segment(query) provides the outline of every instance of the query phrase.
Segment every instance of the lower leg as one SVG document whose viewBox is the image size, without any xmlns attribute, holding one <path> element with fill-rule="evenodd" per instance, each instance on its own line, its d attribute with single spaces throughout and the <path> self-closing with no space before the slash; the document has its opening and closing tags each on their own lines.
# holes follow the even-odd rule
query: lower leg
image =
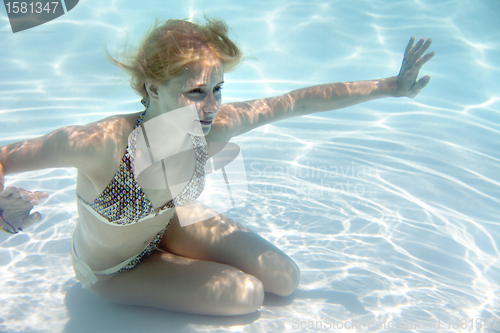
<svg viewBox="0 0 500 333">
<path fill-rule="evenodd" d="M 167 253 L 157 252 L 147 258 L 135 268 L 129 271 L 116 274 L 111 280 L 99 282 L 90 288 L 96 294 L 111 301 L 123 304 L 147 306 L 188 313 L 208 315 L 239 315 L 255 312 L 262 305 L 264 294 L 262 283 L 256 278 L 232 267 L 212 262 L 194 260 Z"/>
</svg>

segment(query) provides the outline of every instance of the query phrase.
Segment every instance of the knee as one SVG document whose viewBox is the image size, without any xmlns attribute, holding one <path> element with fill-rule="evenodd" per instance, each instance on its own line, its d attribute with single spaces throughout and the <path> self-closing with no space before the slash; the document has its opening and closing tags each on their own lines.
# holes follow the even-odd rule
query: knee
<svg viewBox="0 0 500 333">
<path fill-rule="evenodd" d="M 206 299 L 213 299 L 210 303 L 213 312 L 208 314 L 217 315 L 240 315 L 253 313 L 261 307 L 264 299 L 264 287 L 261 281 L 254 276 L 238 271 L 229 270 L 226 274 L 225 278 L 220 278 L 213 284 L 209 282 L 206 286 L 205 292 L 207 292 Z"/>
<path fill-rule="evenodd" d="M 284 271 L 282 275 L 277 277 L 274 290 L 269 291 L 279 296 L 288 296 L 294 292 L 298 286 L 300 281 L 300 270 L 296 264 L 290 259 L 288 266 L 288 268 Z"/>
<path fill-rule="evenodd" d="M 258 310 L 262 306 L 264 299 L 264 288 L 263 284 L 260 280 L 253 276 L 245 274 L 245 283 L 243 289 L 240 294 L 241 296 L 238 303 L 241 304 L 241 311 L 243 312 L 237 314 L 247 314 L 252 313 Z"/>
<path fill-rule="evenodd" d="M 300 281 L 300 270 L 293 260 L 284 254 L 279 254 L 275 252 L 268 252 L 261 255 L 259 259 L 261 266 L 264 270 L 262 279 L 264 283 L 265 291 L 273 293 L 279 296 L 288 296 L 296 289 Z"/>
<path fill-rule="evenodd" d="M 296 290 L 300 282 L 300 270 L 296 263 L 294 262 L 290 259 L 290 263 L 291 267 L 287 278 L 288 283 L 284 285 L 284 287 L 280 294 L 277 295 L 284 296 L 288 296 Z"/>
</svg>

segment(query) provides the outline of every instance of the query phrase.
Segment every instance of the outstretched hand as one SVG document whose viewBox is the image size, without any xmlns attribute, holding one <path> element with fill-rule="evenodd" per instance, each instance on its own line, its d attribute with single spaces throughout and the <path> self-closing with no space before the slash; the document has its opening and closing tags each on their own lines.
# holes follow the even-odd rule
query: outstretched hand
<svg viewBox="0 0 500 333">
<path fill-rule="evenodd" d="M 425 41 L 422 37 L 414 46 L 414 37 L 411 38 L 406 48 L 402 65 L 396 80 L 397 87 L 396 92 L 396 96 L 404 96 L 412 98 L 418 95 L 419 92 L 427 85 L 430 80 L 430 76 L 424 76 L 417 81 L 419 72 L 423 65 L 434 56 L 434 52 L 427 53 L 425 56 L 422 56 L 430 46 L 432 42 L 430 38 Z"/>
<path fill-rule="evenodd" d="M 24 229 L 41 220 L 41 215 L 38 211 L 31 214 L 29 213 L 35 205 L 39 204 L 40 200 L 48 197 L 47 193 L 38 191 L 34 192 L 28 191 L 23 188 L 7 187 L 4 191 L 0 192 L 0 211 L 2 212 L 0 218 L 0 228 L 9 233 L 16 233 Z"/>
</svg>

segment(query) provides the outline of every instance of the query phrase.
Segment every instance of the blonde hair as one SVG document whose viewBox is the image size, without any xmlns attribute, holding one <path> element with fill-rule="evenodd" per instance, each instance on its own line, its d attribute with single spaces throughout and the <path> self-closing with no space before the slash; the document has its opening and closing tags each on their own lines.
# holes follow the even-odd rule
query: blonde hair
<svg viewBox="0 0 500 333">
<path fill-rule="evenodd" d="M 143 99 L 147 98 L 147 92 L 145 88 L 145 80 L 152 80 L 159 83 L 167 81 L 179 74 L 186 64 L 211 57 L 215 58 L 221 61 L 225 72 L 235 69 L 241 62 L 242 54 L 239 48 L 228 36 L 228 26 L 222 19 L 209 19 L 205 18 L 206 23 L 202 25 L 192 23 L 185 20 L 168 20 L 159 26 L 157 19 L 152 29 L 146 35 L 136 51 L 132 55 L 124 53 L 119 57 L 125 61 L 118 61 L 108 53 L 108 61 L 130 74 L 131 78 L 131 86 L 134 91 L 143 97 Z"/>
</svg>

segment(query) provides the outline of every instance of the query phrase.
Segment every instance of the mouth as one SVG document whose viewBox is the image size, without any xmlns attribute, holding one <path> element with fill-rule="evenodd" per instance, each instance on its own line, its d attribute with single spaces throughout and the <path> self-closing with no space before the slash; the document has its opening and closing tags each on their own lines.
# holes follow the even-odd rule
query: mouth
<svg viewBox="0 0 500 333">
<path fill-rule="evenodd" d="M 207 126 L 211 125 L 213 120 L 199 120 L 199 122 L 203 125 Z"/>
</svg>

